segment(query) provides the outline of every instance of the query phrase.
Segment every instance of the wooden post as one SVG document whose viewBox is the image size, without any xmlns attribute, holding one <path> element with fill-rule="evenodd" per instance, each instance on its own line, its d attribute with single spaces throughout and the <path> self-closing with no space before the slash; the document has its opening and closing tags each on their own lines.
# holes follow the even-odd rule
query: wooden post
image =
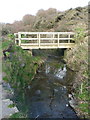
<svg viewBox="0 0 90 120">
<path fill-rule="evenodd" d="M 53 44 L 54 42 L 54 32 L 53 34 Z"/>
<path fill-rule="evenodd" d="M 59 32 L 58 34 L 58 48 L 59 46 Z"/>
<path fill-rule="evenodd" d="M 39 48 L 40 46 L 40 32 L 38 38 L 39 36 Z"/>
<path fill-rule="evenodd" d="M 37 34 L 37 39 L 38 37 L 38 32 Z M 38 38 L 37 40 L 37 45 L 38 43 Z"/>
<path fill-rule="evenodd" d="M 15 39 L 15 45 L 16 43 L 16 33 L 14 33 Z"/>
<path fill-rule="evenodd" d="M 15 45 L 16 43 L 16 37 L 15 39 Z"/>
<path fill-rule="evenodd" d="M 19 47 L 21 44 L 21 33 L 18 33 L 19 43 Z"/>
<path fill-rule="evenodd" d="M 70 35 L 69 33 L 68 38 L 71 38 L 70 37 Z M 70 39 L 68 41 L 68 43 L 70 43 Z"/>
</svg>

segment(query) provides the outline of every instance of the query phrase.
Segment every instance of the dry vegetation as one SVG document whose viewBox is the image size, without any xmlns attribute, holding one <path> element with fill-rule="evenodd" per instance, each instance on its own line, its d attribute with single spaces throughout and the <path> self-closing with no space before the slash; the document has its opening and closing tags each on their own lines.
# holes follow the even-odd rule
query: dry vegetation
<svg viewBox="0 0 90 120">
<path fill-rule="evenodd" d="M 9 23 L 5 24 L 1 23 L 0 26 L 1 29 L 2 27 L 2 31 L 0 28 L 0 30 L 3 36 L 4 35 L 8 33 L 14 33 L 20 31 L 75 31 L 73 30 L 77 27 L 80 27 L 86 29 L 87 29 L 87 25 L 88 25 L 87 21 L 88 17 L 87 18 L 88 14 L 88 7 L 83 7 L 85 8 L 77 7 L 79 8 L 71 9 L 67 10 L 63 12 L 57 11 L 56 9 L 52 8 L 50 8 L 47 10 L 40 9 L 37 13 L 36 16 L 29 14 L 28 14 L 24 16 L 23 17 L 21 21 L 16 21 L 12 24 L 7 24 Z"/>
</svg>

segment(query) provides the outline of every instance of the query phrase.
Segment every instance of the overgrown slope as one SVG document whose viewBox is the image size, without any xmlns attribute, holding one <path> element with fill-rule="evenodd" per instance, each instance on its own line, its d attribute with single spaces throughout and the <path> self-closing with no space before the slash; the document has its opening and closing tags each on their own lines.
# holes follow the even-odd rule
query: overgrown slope
<svg viewBox="0 0 90 120">
<path fill-rule="evenodd" d="M 74 96 L 77 100 L 78 106 L 77 104 L 76 110 L 79 116 L 81 117 L 81 116 L 86 118 L 89 117 L 90 117 L 89 114 L 89 102 L 90 98 L 89 93 L 89 85 L 88 81 L 89 83 L 88 78 L 89 75 L 88 70 L 88 36 L 84 37 L 84 35 L 81 39 L 81 41 L 79 37 L 78 42 L 79 43 L 76 43 L 75 47 L 72 49 L 66 51 L 65 57 L 65 61 L 66 61 L 68 66 L 73 70 L 76 72 L 75 78 L 73 83 L 72 90 L 74 92 Z"/>
<path fill-rule="evenodd" d="M 23 17 L 21 21 L 16 21 L 12 24 L 6 24 L 0 25 L 2 27 L 1 31 L 3 36 L 4 35 L 9 33 L 13 33 L 23 31 L 75 31 L 73 30 L 77 27 L 83 28 L 87 30 L 87 28 L 88 22 L 87 24 L 88 18 L 88 7 L 78 7 L 74 9 L 72 9 L 72 8 L 68 10 L 61 12 L 53 8 L 47 9 L 49 10 L 44 10 L 42 9 L 37 12 L 36 16 L 35 16 L 28 14 L 24 16 Z"/>
<path fill-rule="evenodd" d="M 21 48 L 12 44 L 12 42 L 8 43 L 10 42 L 3 42 L 2 46 L 3 46 L 4 59 L 3 62 L 3 72 L 7 73 L 6 74 L 6 77 L 5 75 L 3 79 L 5 80 L 5 81 L 10 83 L 12 87 L 17 89 L 19 88 L 24 89 L 29 86 L 36 73 L 37 70 L 42 63 L 43 62 L 43 58 L 42 58 L 38 56 L 34 57 L 33 55 L 32 57 L 29 51 L 25 51 Z M 10 45 L 11 44 L 13 45 Z M 7 48 L 9 49 L 6 49 Z"/>
</svg>

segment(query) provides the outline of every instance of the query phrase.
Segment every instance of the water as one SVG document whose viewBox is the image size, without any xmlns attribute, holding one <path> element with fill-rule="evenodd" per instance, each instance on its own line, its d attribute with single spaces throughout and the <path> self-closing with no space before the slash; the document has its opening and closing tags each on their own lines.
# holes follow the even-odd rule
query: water
<svg viewBox="0 0 90 120">
<path fill-rule="evenodd" d="M 27 117 L 30 118 L 77 118 L 77 116 L 73 109 L 70 107 L 69 102 L 68 94 L 70 86 L 71 86 L 74 73 L 70 70 L 71 69 L 66 68 L 66 64 L 62 63 L 60 60 L 60 58 L 48 58 L 44 65 L 40 67 L 40 68 L 34 79 L 26 91 L 25 98 L 25 104 L 24 102 L 23 107 L 25 106 L 27 110 Z"/>
</svg>

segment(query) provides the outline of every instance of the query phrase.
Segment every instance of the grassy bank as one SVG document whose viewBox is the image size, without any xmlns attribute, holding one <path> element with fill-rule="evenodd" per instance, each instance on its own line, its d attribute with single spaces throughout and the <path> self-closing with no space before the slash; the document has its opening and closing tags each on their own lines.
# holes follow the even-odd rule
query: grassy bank
<svg viewBox="0 0 90 120">
<path fill-rule="evenodd" d="M 12 47 L 11 46 L 10 50 L 5 52 L 6 56 L 4 61 L 3 62 L 3 70 L 6 74 L 7 75 L 3 78 L 5 81 L 10 83 L 12 87 L 22 89 L 23 87 L 23 89 L 28 86 L 33 79 L 39 66 L 42 64 L 43 60 L 41 57 L 37 56 L 36 57 L 32 56 L 31 55 L 28 51 L 21 50 L 23 49 L 19 47 L 14 45 L 13 43 L 9 41 L 6 41 L 2 43 L 2 46 L 3 50 L 7 50 L 5 49 L 9 48 L 10 44 Z"/>
<path fill-rule="evenodd" d="M 2 41 L 2 50 L 3 52 L 1 53 L 5 52 L 6 56 L 2 55 L 3 62 L 2 66 L 4 74 L 5 72 L 3 79 L 5 82 L 9 83 L 14 90 L 14 94 L 13 99 L 15 99 L 14 102 L 15 106 L 19 109 L 19 112 L 14 114 L 9 117 L 12 118 L 27 118 L 26 114 L 27 112 L 26 105 L 23 109 L 22 106 L 23 103 L 24 105 L 25 97 L 25 88 L 29 88 L 28 87 L 32 81 L 37 71 L 40 66 L 44 61 L 44 58 L 41 56 L 33 56 L 31 55 L 31 51 L 28 51 L 22 50 L 22 48 L 15 45 L 14 44 L 12 40 L 4 40 L 6 41 Z M 19 93 L 18 97 L 14 97 L 18 95 L 15 93 Z M 13 108 L 12 104 L 11 105 Z"/>
<path fill-rule="evenodd" d="M 90 117 L 89 114 L 89 102 L 90 98 L 89 93 L 88 74 L 89 74 L 88 71 L 88 36 L 85 36 L 84 34 L 83 38 L 81 34 L 81 38 L 77 37 L 77 40 L 75 37 L 76 41 L 76 46 L 72 49 L 66 51 L 65 57 L 65 61 L 66 61 L 68 66 L 73 70 L 76 72 L 75 78 L 74 81 L 72 88 L 73 90 L 74 88 L 74 97 L 76 98 L 78 105 L 76 106 L 76 110 L 77 114 L 81 117 L 89 118 Z"/>
</svg>

